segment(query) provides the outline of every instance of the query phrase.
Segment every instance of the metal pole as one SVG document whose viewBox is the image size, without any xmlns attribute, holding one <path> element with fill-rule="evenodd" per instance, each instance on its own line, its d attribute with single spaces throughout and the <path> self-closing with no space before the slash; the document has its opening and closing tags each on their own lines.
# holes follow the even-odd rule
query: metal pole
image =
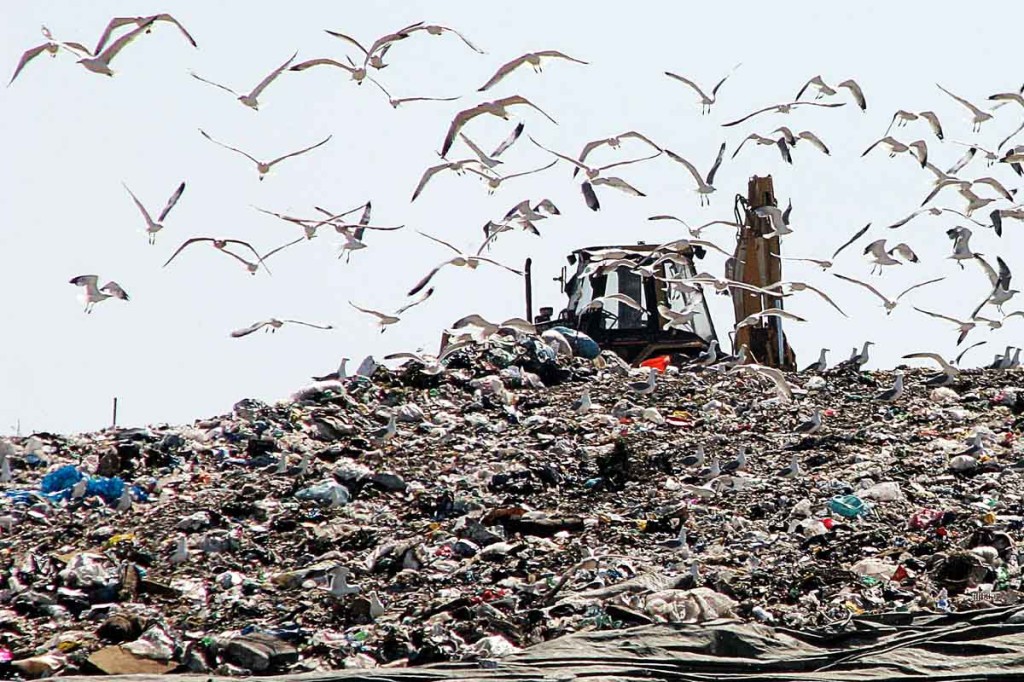
<svg viewBox="0 0 1024 682">
<path fill-rule="evenodd" d="M 116 428 L 117 424 L 117 418 L 118 398 L 114 396 L 113 401 L 112 428 Z"/>
<path fill-rule="evenodd" d="M 524 267 L 525 292 L 526 298 L 526 318 L 528 322 L 533 323 L 532 304 L 533 306 L 532 285 L 532 259 L 527 257 Z"/>
</svg>

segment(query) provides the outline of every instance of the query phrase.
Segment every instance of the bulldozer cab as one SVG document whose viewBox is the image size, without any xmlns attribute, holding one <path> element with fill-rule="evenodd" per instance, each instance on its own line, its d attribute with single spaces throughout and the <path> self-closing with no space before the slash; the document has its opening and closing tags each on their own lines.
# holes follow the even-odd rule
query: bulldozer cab
<svg viewBox="0 0 1024 682">
<path fill-rule="evenodd" d="M 541 330 L 562 325 L 587 334 L 604 349 L 613 351 L 629 362 L 634 364 L 655 356 L 669 354 L 693 356 L 705 349 L 716 336 L 707 305 L 700 292 L 694 292 L 668 280 L 696 276 L 693 260 L 694 252 L 688 249 L 671 261 L 657 262 L 656 246 L 638 245 L 590 247 L 575 251 L 566 258 L 575 272 L 561 281 L 569 302 L 553 320 L 550 315 L 539 316 L 535 321 Z M 697 309 L 691 322 L 682 329 L 663 329 L 668 320 L 658 311 L 660 305 L 678 313 L 691 306 Z M 622 293 L 640 305 L 640 310 L 620 300 L 602 298 Z"/>
</svg>

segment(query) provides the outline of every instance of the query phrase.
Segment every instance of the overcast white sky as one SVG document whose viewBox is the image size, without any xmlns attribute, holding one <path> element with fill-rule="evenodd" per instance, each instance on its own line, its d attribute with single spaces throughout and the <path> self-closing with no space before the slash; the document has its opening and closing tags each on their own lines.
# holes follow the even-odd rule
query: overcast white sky
<svg viewBox="0 0 1024 682">
<path fill-rule="evenodd" d="M 773 174 L 780 202 L 793 198 L 792 234 L 783 241 L 784 255 L 827 256 L 857 228 L 874 221 L 871 235 L 910 242 L 923 262 L 890 269 L 873 283 L 891 296 L 913 282 L 948 274 L 948 280 L 910 295 L 914 304 L 964 317 L 983 296 L 988 282 L 973 263 L 961 273 L 944 234 L 957 220 L 925 216 L 899 231 L 882 230 L 920 205 L 933 178 L 907 158 L 859 154 L 883 133 L 895 109 L 935 110 L 945 124 L 947 144 L 940 144 L 922 122 L 896 133 L 901 140 L 925 139 L 937 164 L 945 169 L 964 152 L 951 139 L 993 147 L 1021 122 L 1021 109 L 1009 104 L 975 136 L 963 108 L 939 92 L 936 82 L 982 105 L 988 95 L 1021 87 L 1019 44 L 998 38 L 1024 18 L 1020 3 L 1000 3 L 997 11 L 966 13 L 963 3 L 696 3 L 408 2 L 185 3 L 39 1 L 9 4 L 0 23 L 0 57 L 8 79 L 23 51 L 41 42 L 40 24 L 62 39 L 93 45 L 110 17 L 170 11 L 196 36 L 196 50 L 166 23 L 129 46 L 114 61 L 115 78 L 88 73 L 67 53 L 31 62 L 10 88 L 1 88 L 0 271 L 5 288 L 0 376 L 0 432 L 84 430 L 108 424 L 112 396 L 121 397 L 120 423 L 180 422 L 227 411 L 240 398 L 277 399 L 347 357 L 436 347 L 443 326 L 472 311 L 494 319 L 523 314 L 522 281 L 506 271 L 449 269 L 436 277 L 436 295 L 383 334 L 346 301 L 384 310 L 400 307 L 408 288 L 448 253 L 413 232 L 417 228 L 475 250 L 483 224 L 524 199 L 552 198 L 564 215 L 540 223 L 544 238 L 520 233 L 502 235 L 491 255 L 514 266 L 533 256 L 537 306 L 562 303 L 553 278 L 573 248 L 595 244 L 665 241 L 685 235 L 670 224 L 646 222 L 649 215 L 668 212 L 698 223 L 732 215 L 732 199 L 752 174 Z M 707 170 L 721 141 L 729 143 L 710 208 L 701 208 L 686 170 L 665 158 L 621 169 L 621 175 L 649 195 L 642 199 L 604 190 L 600 214 L 587 210 L 567 165 L 505 184 L 492 197 L 474 178 L 437 175 L 414 205 L 408 200 L 424 168 L 433 164 L 452 115 L 487 98 L 516 94 L 527 96 L 559 122 L 526 112 L 527 132 L 551 147 L 575 155 L 585 142 L 634 128 Z M 812 321 L 785 327 L 802 366 L 828 345 L 836 362 L 867 338 L 880 343 L 871 367 L 891 367 L 906 351 L 933 350 L 955 356 L 953 327 L 902 306 L 888 318 L 875 299 L 811 266 L 787 263 L 785 276 L 821 284 L 852 314 L 848 321 L 812 297 L 789 297 L 786 307 Z M 358 86 L 330 67 L 285 74 L 262 94 L 259 113 L 189 76 L 190 70 L 245 92 L 298 49 L 300 58 L 343 58 L 348 47 L 322 30 L 342 31 L 365 41 L 419 20 L 456 27 L 488 53 L 477 55 L 453 36 L 416 36 L 393 47 L 388 68 L 375 74 L 396 96 L 463 96 L 457 102 L 408 104 L 394 111 L 370 83 Z M 341 211 L 372 199 L 376 224 L 406 224 L 406 231 L 373 234 L 348 265 L 336 258 L 338 238 L 328 233 L 272 258 L 272 275 L 250 276 L 230 258 L 198 245 L 164 269 L 160 266 L 186 237 L 207 235 L 250 239 L 262 252 L 297 236 L 299 229 L 254 211 L 253 206 L 306 216 L 315 204 Z M 766 116 L 727 130 L 719 125 L 762 106 L 790 100 L 806 80 L 819 72 L 831 84 L 853 76 L 863 87 L 870 106 Z M 752 147 L 728 159 L 743 136 L 784 125 L 814 131 L 834 150 L 831 159 L 802 144 L 789 168 L 772 148 Z M 558 49 L 591 64 L 549 63 L 541 75 L 522 69 L 485 94 L 474 92 L 500 64 L 528 50 Z M 104 301 L 86 316 L 68 279 L 87 272 L 120 282 L 132 302 Z M 142 219 L 120 183 L 126 182 L 155 213 L 182 179 L 189 187 L 152 247 L 146 242 Z M 316 152 L 282 163 L 261 183 L 251 163 L 202 139 L 197 129 L 261 157 L 272 157 L 335 136 Z M 976 227 L 974 249 L 1023 268 L 1021 224 L 1009 224 L 1003 238 Z M 709 87 L 739 62 L 710 116 L 702 116 L 695 94 L 661 74 L 670 69 Z M 334 332 L 295 327 L 233 340 L 228 332 L 272 315 L 335 324 Z M 1022 337 L 1020 321 L 974 335 L 990 343 L 967 357 L 977 363 Z M 524 139 L 504 158 L 507 172 L 541 166 L 551 158 Z M 488 149 L 502 139 L 511 126 L 492 118 L 474 122 L 466 131 Z M 839 257 L 835 271 L 868 279 L 869 265 L 854 246 Z M 961 175 L 971 178 L 990 173 L 1016 188 L 1011 171 L 975 160 Z M 713 297 L 718 329 L 724 334 L 733 315 L 727 298 Z M 709 255 L 702 267 L 721 275 L 723 258 Z M 624 146 L 620 155 L 604 149 L 601 161 L 646 151 Z M 937 205 L 961 206 L 952 190 Z M 731 251 L 731 235 L 719 232 L 719 243 Z"/>
</svg>

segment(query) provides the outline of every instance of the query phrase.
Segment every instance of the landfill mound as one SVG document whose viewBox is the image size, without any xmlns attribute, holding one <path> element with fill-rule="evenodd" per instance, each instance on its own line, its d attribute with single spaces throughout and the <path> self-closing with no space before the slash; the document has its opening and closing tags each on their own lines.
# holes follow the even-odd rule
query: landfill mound
<svg viewBox="0 0 1024 682">
<path fill-rule="evenodd" d="M 878 393 L 893 386 L 893 373 L 858 371 L 856 365 L 788 376 L 793 398 L 757 373 L 670 367 L 647 389 L 607 352 L 595 360 L 559 356 L 535 336 L 509 334 L 454 352 L 443 365 L 416 361 L 372 374 L 314 384 L 275 405 L 244 399 L 230 413 L 186 426 L 115 428 L 74 437 L 43 433 L 0 441 L 0 665 L 3 676 L 172 673 L 288 675 L 354 668 L 419 666 L 417 678 L 598 674 L 683 677 L 686 672 L 727 672 L 707 661 L 728 656 L 743 658 L 746 672 L 811 674 L 875 641 L 910 642 L 934 657 L 905 658 L 881 644 L 869 657 L 882 669 L 935 671 L 951 645 L 869 624 L 872 613 L 902 622 L 927 613 L 937 624 L 979 614 L 988 624 L 974 635 L 977 651 L 958 642 L 962 667 L 971 655 L 1001 656 L 999 666 L 1023 666 L 1021 653 L 1004 641 L 984 646 L 978 639 L 1013 635 L 1020 577 L 1023 390 L 1019 370 L 962 370 L 948 387 L 927 388 L 922 370 L 905 369 L 906 391 L 890 403 Z M 686 638 L 706 638 L 704 659 L 686 650 Z M 779 641 L 828 648 L 830 653 L 789 651 Z M 819 408 L 822 425 L 796 431 Z"/>
</svg>

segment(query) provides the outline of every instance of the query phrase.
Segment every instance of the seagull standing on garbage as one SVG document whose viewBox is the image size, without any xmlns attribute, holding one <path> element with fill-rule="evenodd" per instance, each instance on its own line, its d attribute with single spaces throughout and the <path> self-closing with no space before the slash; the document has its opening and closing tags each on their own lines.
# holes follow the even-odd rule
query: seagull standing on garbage
<svg viewBox="0 0 1024 682">
<path fill-rule="evenodd" d="M 851 361 L 855 364 L 858 370 L 868 362 L 869 358 L 869 347 L 876 344 L 872 341 L 865 341 L 859 354 L 857 354 L 851 357 Z"/>
<path fill-rule="evenodd" d="M 822 422 L 820 409 L 815 408 L 810 418 L 797 426 L 794 430 L 795 433 L 810 435 L 815 433 L 820 429 Z"/>
<path fill-rule="evenodd" d="M 658 543 L 661 546 L 677 550 L 680 559 L 687 560 L 691 558 L 691 554 L 687 540 L 687 533 L 686 526 L 681 523 L 679 531 L 676 537 L 666 541 L 662 541 Z"/>
<path fill-rule="evenodd" d="M 577 414 L 583 413 L 588 411 L 592 408 L 592 403 L 590 395 L 589 387 L 583 389 L 581 396 L 577 400 L 573 402 L 572 407 L 573 411 Z"/>
<path fill-rule="evenodd" d="M 800 477 L 802 473 L 798 455 L 795 453 L 792 454 L 790 464 L 786 467 L 778 472 L 777 471 L 777 476 L 784 478 L 796 478 Z"/>
<path fill-rule="evenodd" d="M 328 573 L 329 581 L 328 591 L 336 598 L 341 598 L 347 595 L 358 593 L 360 590 L 359 586 L 347 584 L 347 580 L 351 573 L 349 569 L 343 566 L 336 566 Z"/>
<path fill-rule="evenodd" d="M 902 395 L 904 391 L 904 375 L 902 371 L 895 372 L 895 381 L 893 387 L 879 392 L 875 396 L 876 399 L 886 402 L 893 402 L 899 399 Z"/>
<path fill-rule="evenodd" d="M 657 370 L 653 367 L 650 367 L 647 379 L 645 381 L 635 382 L 630 382 L 626 385 L 630 390 L 639 394 L 644 395 L 650 394 L 655 390 Z"/>
<path fill-rule="evenodd" d="M 716 456 L 712 458 L 710 466 L 698 472 L 697 476 L 703 480 L 706 481 L 716 478 L 721 474 L 720 458 Z"/>
<path fill-rule="evenodd" d="M 747 462 L 746 449 L 746 445 L 741 445 L 736 458 L 726 463 L 721 468 L 722 473 L 731 473 L 744 470 Z"/>
<path fill-rule="evenodd" d="M 814 362 L 806 367 L 802 372 L 808 372 L 812 371 L 817 372 L 821 372 L 827 370 L 827 365 L 826 354 L 831 350 L 826 348 L 822 348 L 818 359 Z"/>
<path fill-rule="evenodd" d="M 395 436 L 397 432 L 396 423 L 396 415 L 392 413 L 386 425 L 377 429 L 367 434 L 367 438 L 375 445 L 379 446 L 383 445 L 389 440 Z"/>
<path fill-rule="evenodd" d="M 697 447 L 697 452 L 684 458 L 680 463 L 680 466 L 689 469 L 691 469 L 703 466 L 705 459 L 705 453 L 702 445 Z"/>
<path fill-rule="evenodd" d="M 187 537 L 182 533 L 178 538 L 175 549 L 169 557 L 169 561 L 173 567 L 187 562 L 190 556 L 187 544 Z"/>
</svg>

